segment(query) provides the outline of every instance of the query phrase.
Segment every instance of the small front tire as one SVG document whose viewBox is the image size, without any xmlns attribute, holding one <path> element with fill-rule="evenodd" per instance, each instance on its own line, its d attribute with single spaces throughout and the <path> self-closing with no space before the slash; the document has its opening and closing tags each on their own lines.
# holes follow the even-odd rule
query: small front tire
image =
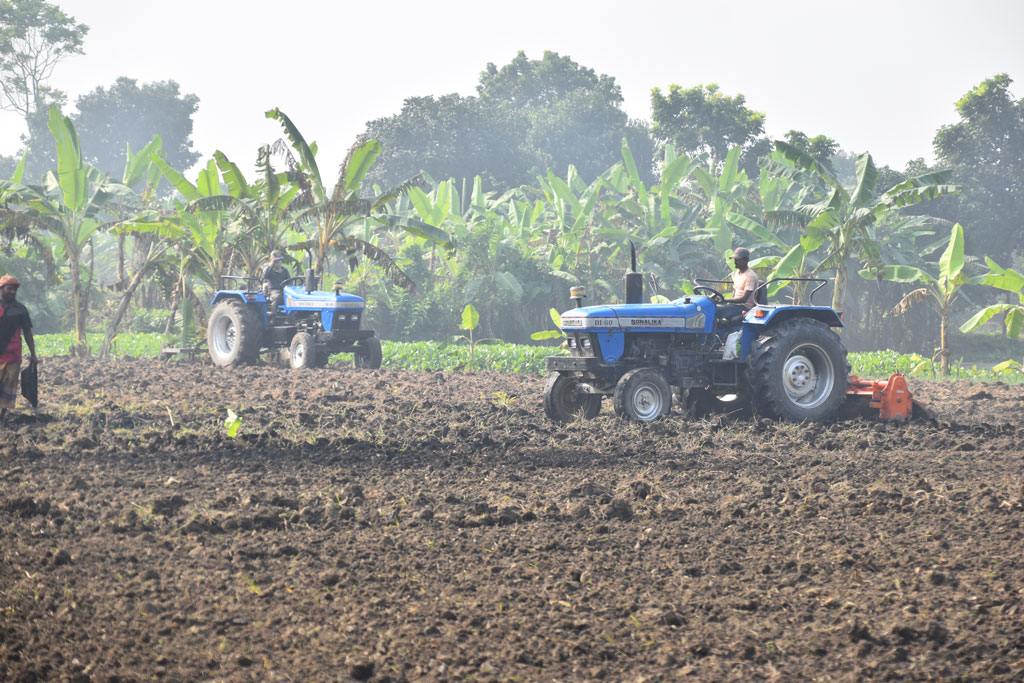
<svg viewBox="0 0 1024 683">
<path fill-rule="evenodd" d="M 382 349 L 380 340 L 374 337 L 371 337 L 357 342 L 353 355 L 355 368 L 364 369 L 379 369 L 382 364 Z"/>
<path fill-rule="evenodd" d="M 662 372 L 653 368 L 637 368 L 624 374 L 616 385 L 614 393 L 614 411 L 620 417 L 634 421 L 650 422 L 668 414 L 671 408 L 672 394 L 669 386 Z"/>
<path fill-rule="evenodd" d="M 596 394 L 584 394 L 576 391 L 578 380 L 560 373 L 553 373 L 547 380 L 544 392 L 544 406 L 546 415 L 554 422 L 570 422 L 580 415 L 585 419 L 594 419 L 600 412 L 602 395 Z"/>
<path fill-rule="evenodd" d="M 312 335 L 306 332 L 297 332 L 292 339 L 289 350 L 289 357 L 290 367 L 294 369 L 309 368 L 316 368 L 319 352 L 315 345 L 314 340 Z"/>
</svg>

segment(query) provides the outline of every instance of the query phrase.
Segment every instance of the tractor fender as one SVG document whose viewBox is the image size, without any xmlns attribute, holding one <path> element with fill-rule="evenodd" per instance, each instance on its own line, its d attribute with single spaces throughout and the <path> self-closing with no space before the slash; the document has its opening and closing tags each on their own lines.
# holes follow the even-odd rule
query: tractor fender
<svg viewBox="0 0 1024 683">
<path fill-rule="evenodd" d="M 761 306 L 754 308 L 747 312 L 742 323 L 740 358 L 746 358 L 752 349 L 754 341 L 768 330 L 783 322 L 797 318 L 812 319 L 823 323 L 831 327 L 844 327 L 841 317 L 832 307 L 802 306 L 794 306 L 772 307 Z M 764 312 L 761 318 L 756 315 L 759 310 Z"/>
<path fill-rule="evenodd" d="M 268 323 L 268 305 L 266 297 L 260 292 L 248 292 L 240 290 L 223 290 L 215 293 L 211 304 L 211 308 L 221 302 L 229 300 L 236 300 L 240 302 L 244 305 L 256 307 L 261 318 L 264 328 Z"/>
</svg>

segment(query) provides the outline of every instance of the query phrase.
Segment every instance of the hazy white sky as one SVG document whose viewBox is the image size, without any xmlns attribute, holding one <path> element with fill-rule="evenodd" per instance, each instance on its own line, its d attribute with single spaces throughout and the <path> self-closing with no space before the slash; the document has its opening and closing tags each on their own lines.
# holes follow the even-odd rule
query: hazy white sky
<svg viewBox="0 0 1024 683">
<path fill-rule="evenodd" d="M 520 50 L 537 60 L 549 49 L 617 79 L 631 117 L 650 119 L 650 88 L 718 83 L 727 95 L 744 94 L 750 108 L 766 113 L 766 132 L 777 139 L 790 129 L 833 137 L 849 152 L 871 151 L 877 162 L 901 169 L 912 157 L 932 158 L 931 143 L 938 126 L 957 121 L 954 102 L 979 81 L 1004 71 L 1014 79 L 1014 95 L 1024 96 L 1024 0 L 844 1 L 810 0 L 652 1 L 644 3 L 601 0 L 570 2 L 556 0 L 411 2 L 407 0 L 355 3 L 344 0 L 56 0 L 69 14 L 90 26 L 84 54 L 60 64 L 51 84 L 67 92 L 69 100 L 124 75 L 145 82 L 172 79 L 201 99 L 193 133 L 194 147 L 206 156 L 220 148 L 246 171 L 252 168 L 257 147 L 282 136 L 278 125 L 263 117 L 266 110 L 281 106 L 308 139 L 319 141 L 321 171 L 329 178 L 366 121 L 399 112 L 404 97 L 452 93 L 474 94 L 479 73 L 489 61 L 503 66 Z M 0 111 L 0 153 L 17 151 L 24 127 L 17 115 Z"/>
</svg>

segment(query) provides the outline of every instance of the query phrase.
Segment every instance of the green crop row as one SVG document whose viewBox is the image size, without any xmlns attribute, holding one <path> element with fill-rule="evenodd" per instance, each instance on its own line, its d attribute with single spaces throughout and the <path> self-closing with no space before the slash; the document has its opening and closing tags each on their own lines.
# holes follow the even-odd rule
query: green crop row
<svg viewBox="0 0 1024 683">
<path fill-rule="evenodd" d="M 410 370 L 485 371 L 532 374 L 545 373 L 545 356 L 566 353 L 557 347 L 547 346 L 542 347 L 501 343 L 477 345 L 471 350 L 468 345 L 430 342 L 395 342 L 383 341 L 383 367 Z M 890 350 L 849 354 L 853 374 L 867 378 L 884 378 L 894 373 L 922 379 L 941 378 L 937 363 L 919 354 L 901 354 Z M 124 333 L 116 337 L 112 354 L 117 357 L 157 357 L 165 344 L 164 336 L 156 333 Z M 1024 375 L 1019 364 L 1004 364 L 1004 368 L 978 367 L 961 362 L 953 362 L 952 379 L 983 381 L 1024 382 Z M 36 336 L 38 354 L 45 357 L 67 355 L 72 343 L 72 334 L 50 334 Z M 102 342 L 102 335 L 95 334 L 88 337 L 89 347 L 96 354 Z M 332 363 L 351 362 L 351 354 L 337 354 L 330 359 Z"/>
<path fill-rule="evenodd" d="M 111 350 L 113 356 L 141 358 L 158 356 L 165 345 L 164 335 L 156 333 L 123 333 L 115 336 Z M 35 338 L 38 353 L 41 357 L 67 356 L 74 343 L 74 335 L 70 333 L 38 335 Z M 92 354 L 98 354 L 105 335 L 97 333 L 87 335 L 88 346 Z"/>
</svg>

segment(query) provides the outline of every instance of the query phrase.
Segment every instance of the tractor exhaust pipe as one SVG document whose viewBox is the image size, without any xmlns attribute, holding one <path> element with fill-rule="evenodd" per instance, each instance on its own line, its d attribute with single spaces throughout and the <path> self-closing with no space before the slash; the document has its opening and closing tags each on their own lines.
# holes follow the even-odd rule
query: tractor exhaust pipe
<svg viewBox="0 0 1024 683">
<path fill-rule="evenodd" d="M 307 293 L 313 292 L 316 288 L 316 277 L 313 268 L 307 268 L 305 272 L 305 289 Z"/>
<path fill-rule="evenodd" d="M 643 275 L 636 271 L 636 257 L 635 246 L 631 240 L 627 240 L 630 248 L 631 262 L 631 270 L 625 274 L 625 303 L 630 304 L 638 304 L 643 303 Z"/>
</svg>

